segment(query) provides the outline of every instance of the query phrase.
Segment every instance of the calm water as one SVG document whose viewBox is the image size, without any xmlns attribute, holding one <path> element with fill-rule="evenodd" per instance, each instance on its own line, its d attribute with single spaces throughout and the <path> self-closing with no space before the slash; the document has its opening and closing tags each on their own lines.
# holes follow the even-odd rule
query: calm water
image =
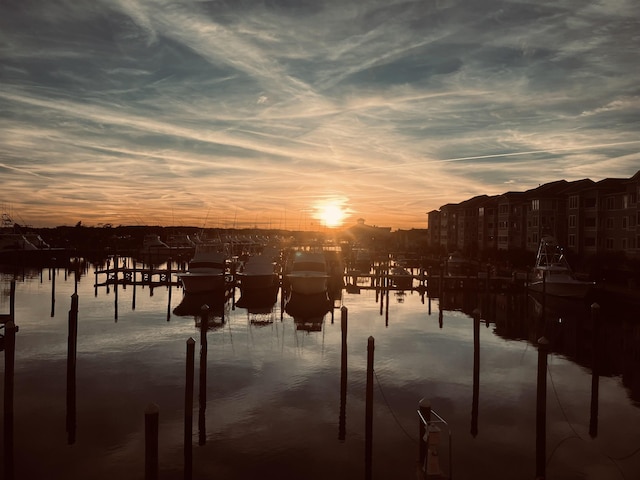
<svg viewBox="0 0 640 480">
<path fill-rule="evenodd" d="M 15 365 L 14 452 L 16 479 L 127 479 L 144 477 L 144 410 L 152 402 L 160 406 L 159 445 L 161 479 L 182 479 L 186 340 L 196 339 L 193 439 L 193 478 L 364 479 L 366 358 L 368 336 L 375 339 L 374 369 L 373 479 L 415 478 L 418 430 L 416 411 L 420 398 L 429 398 L 435 411 L 448 421 L 453 444 L 453 478 L 535 478 L 537 349 L 535 343 L 540 302 L 503 296 L 446 296 L 442 305 L 415 292 L 392 292 L 381 301 L 372 289 L 343 295 L 341 304 L 348 308 L 348 376 L 343 440 L 339 439 L 341 352 L 340 309 L 325 315 L 318 331 L 305 331 L 276 303 L 270 313 L 252 313 L 229 302 L 224 308 L 225 322 L 208 331 L 206 411 L 202 428 L 198 424 L 198 383 L 200 336 L 194 316 L 173 314 L 183 299 L 181 289 L 126 287 L 94 290 L 93 270 L 78 280 L 79 318 L 77 348 L 76 439 L 70 444 L 66 428 L 67 317 L 75 284 L 73 274 L 56 273 L 54 308 L 49 270 L 17 276 L 16 305 L 17 340 Z M 599 379 L 592 376 L 592 333 L 588 310 L 555 305 L 547 306 L 547 333 L 553 345 L 548 359 L 546 460 L 547 478 L 576 479 L 640 479 L 640 324 L 637 312 L 602 309 L 598 347 L 605 353 L 598 363 Z M 480 337 L 477 393 L 474 404 L 474 339 L 472 318 L 461 310 L 472 311 L 477 305 L 483 309 Z M 9 313 L 8 283 L 12 275 L 2 275 L 0 313 Z M 441 443 L 441 467 L 449 472 L 447 441 Z M 592 414 L 593 386 L 597 384 L 597 424 Z"/>
</svg>

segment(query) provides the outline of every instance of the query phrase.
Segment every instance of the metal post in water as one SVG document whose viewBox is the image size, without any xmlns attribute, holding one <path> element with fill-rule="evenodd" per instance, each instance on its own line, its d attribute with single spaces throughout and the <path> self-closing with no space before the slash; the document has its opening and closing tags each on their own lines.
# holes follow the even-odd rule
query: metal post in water
<svg viewBox="0 0 640 480">
<path fill-rule="evenodd" d="M 373 366 L 375 343 L 374 336 L 368 337 L 367 350 L 366 392 L 365 427 L 365 480 L 372 480 L 372 447 L 373 425 Z"/>
</svg>

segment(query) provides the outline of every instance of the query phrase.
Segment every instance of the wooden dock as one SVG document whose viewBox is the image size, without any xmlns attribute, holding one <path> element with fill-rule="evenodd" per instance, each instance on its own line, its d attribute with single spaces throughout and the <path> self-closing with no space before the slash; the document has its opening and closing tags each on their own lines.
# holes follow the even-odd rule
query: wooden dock
<svg viewBox="0 0 640 480">
<path fill-rule="evenodd" d="M 173 274 L 185 272 L 182 270 L 163 269 L 138 267 L 128 268 L 108 268 L 95 271 L 95 287 L 105 286 L 117 284 L 120 285 L 140 285 L 156 287 L 157 286 L 181 286 L 181 282 L 172 278 Z M 103 281 L 99 281 L 99 276 L 106 276 Z"/>
</svg>

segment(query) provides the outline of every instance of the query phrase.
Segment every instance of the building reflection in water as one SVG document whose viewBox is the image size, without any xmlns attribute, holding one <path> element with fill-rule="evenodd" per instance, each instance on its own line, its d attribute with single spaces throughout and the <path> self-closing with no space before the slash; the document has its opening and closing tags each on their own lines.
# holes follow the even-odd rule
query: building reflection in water
<svg viewBox="0 0 640 480">
<path fill-rule="evenodd" d="M 528 294 L 494 293 L 487 294 L 470 291 L 450 291 L 443 295 L 440 303 L 439 318 L 442 323 L 442 311 L 461 311 L 473 318 L 473 309 L 479 307 L 487 327 L 493 326 L 495 334 L 507 340 L 525 340 L 536 347 L 538 339 L 544 336 L 549 342 L 549 353 L 563 356 L 577 364 L 591 370 L 593 374 L 592 391 L 597 399 L 598 377 L 621 376 L 623 385 L 627 388 L 630 398 L 636 402 L 640 402 L 640 324 L 637 320 L 637 307 L 609 301 L 605 298 L 580 301 L 549 296 L 543 301 L 540 295 Z M 597 406 L 592 408 L 592 417 L 597 418 Z M 592 310 L 592 305 L 598 305 L 596 317 Z M 593 434 L 598 433 L 594 423 Z"/>
</svg>

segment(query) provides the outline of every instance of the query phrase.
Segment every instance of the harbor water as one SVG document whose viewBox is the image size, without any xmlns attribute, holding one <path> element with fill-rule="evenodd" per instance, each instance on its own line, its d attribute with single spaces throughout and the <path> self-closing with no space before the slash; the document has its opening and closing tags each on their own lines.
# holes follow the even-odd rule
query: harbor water
<svg viewBox="0 0 640 480">
<path fill-rule="evenodd" d="M 13 461 L 15 479 L 140 479 L 145 477 L 145 410 L 151 403 L 159 406 L 158 479 L 182 480 L 185 463 L 184 448 L 186 344 L 191 337 L 195 340 L 195 379 L 191 446 L 193 479 L 365 479 L 367 351 L 369 338 L 374 340 L 373 409 L 370 468 L 374 479 L 416 479 L 419 445 L 418 403 L 425 398 L 443 419 L 437 457 L 443 476 L 458 479 L 534 479 L 541 465 L 548 479 L 640 479 L 640 320 L 635 310 L 606 303 L 594 312 L 587 303 L 550 301 L 525 295 L 449 292 L 437 299 L 415 290 L 381 292 L 371 289 L 368 278 L 342 291 L 332 310 L 314 320 L 291 317 L 278 297 L 270 310 L 236 306 L 240 291 L 223 305 L 210 305 L 214 315 L 206 335 L 206 390 L 199 392 L 201 340 L 198 308 L 186 308 L 182 289 L 175 286 L 96 286 L 92 266 L 80 276 L 62 269 L 4 271 L 0 285 L 0 314 L 9 313 L 9 284 L 15 279 L 15 322 L 17 326 L 13 386 L 13 436 L 3 435 L 2 462 Z M 78 323 L 73 406 L 70 411 L 68 383 L 68 315 L 74 293 L 78 296 Z M 538 336 L 542 332 L 549 342 L 545 380 L 543 438 L 540 429 Z M 343 347 L 341 321 L 347 319 L 346 352 Z M 477 309 L 481 327 L 474 329 L 473 310 Z M 341 391 L 341 375 L 346 375 L 346 391 Z M 346 372 L 340 367 L 346 354 Z M 6 432 L 7 413 L 1 427 Z"/>
</svg>

